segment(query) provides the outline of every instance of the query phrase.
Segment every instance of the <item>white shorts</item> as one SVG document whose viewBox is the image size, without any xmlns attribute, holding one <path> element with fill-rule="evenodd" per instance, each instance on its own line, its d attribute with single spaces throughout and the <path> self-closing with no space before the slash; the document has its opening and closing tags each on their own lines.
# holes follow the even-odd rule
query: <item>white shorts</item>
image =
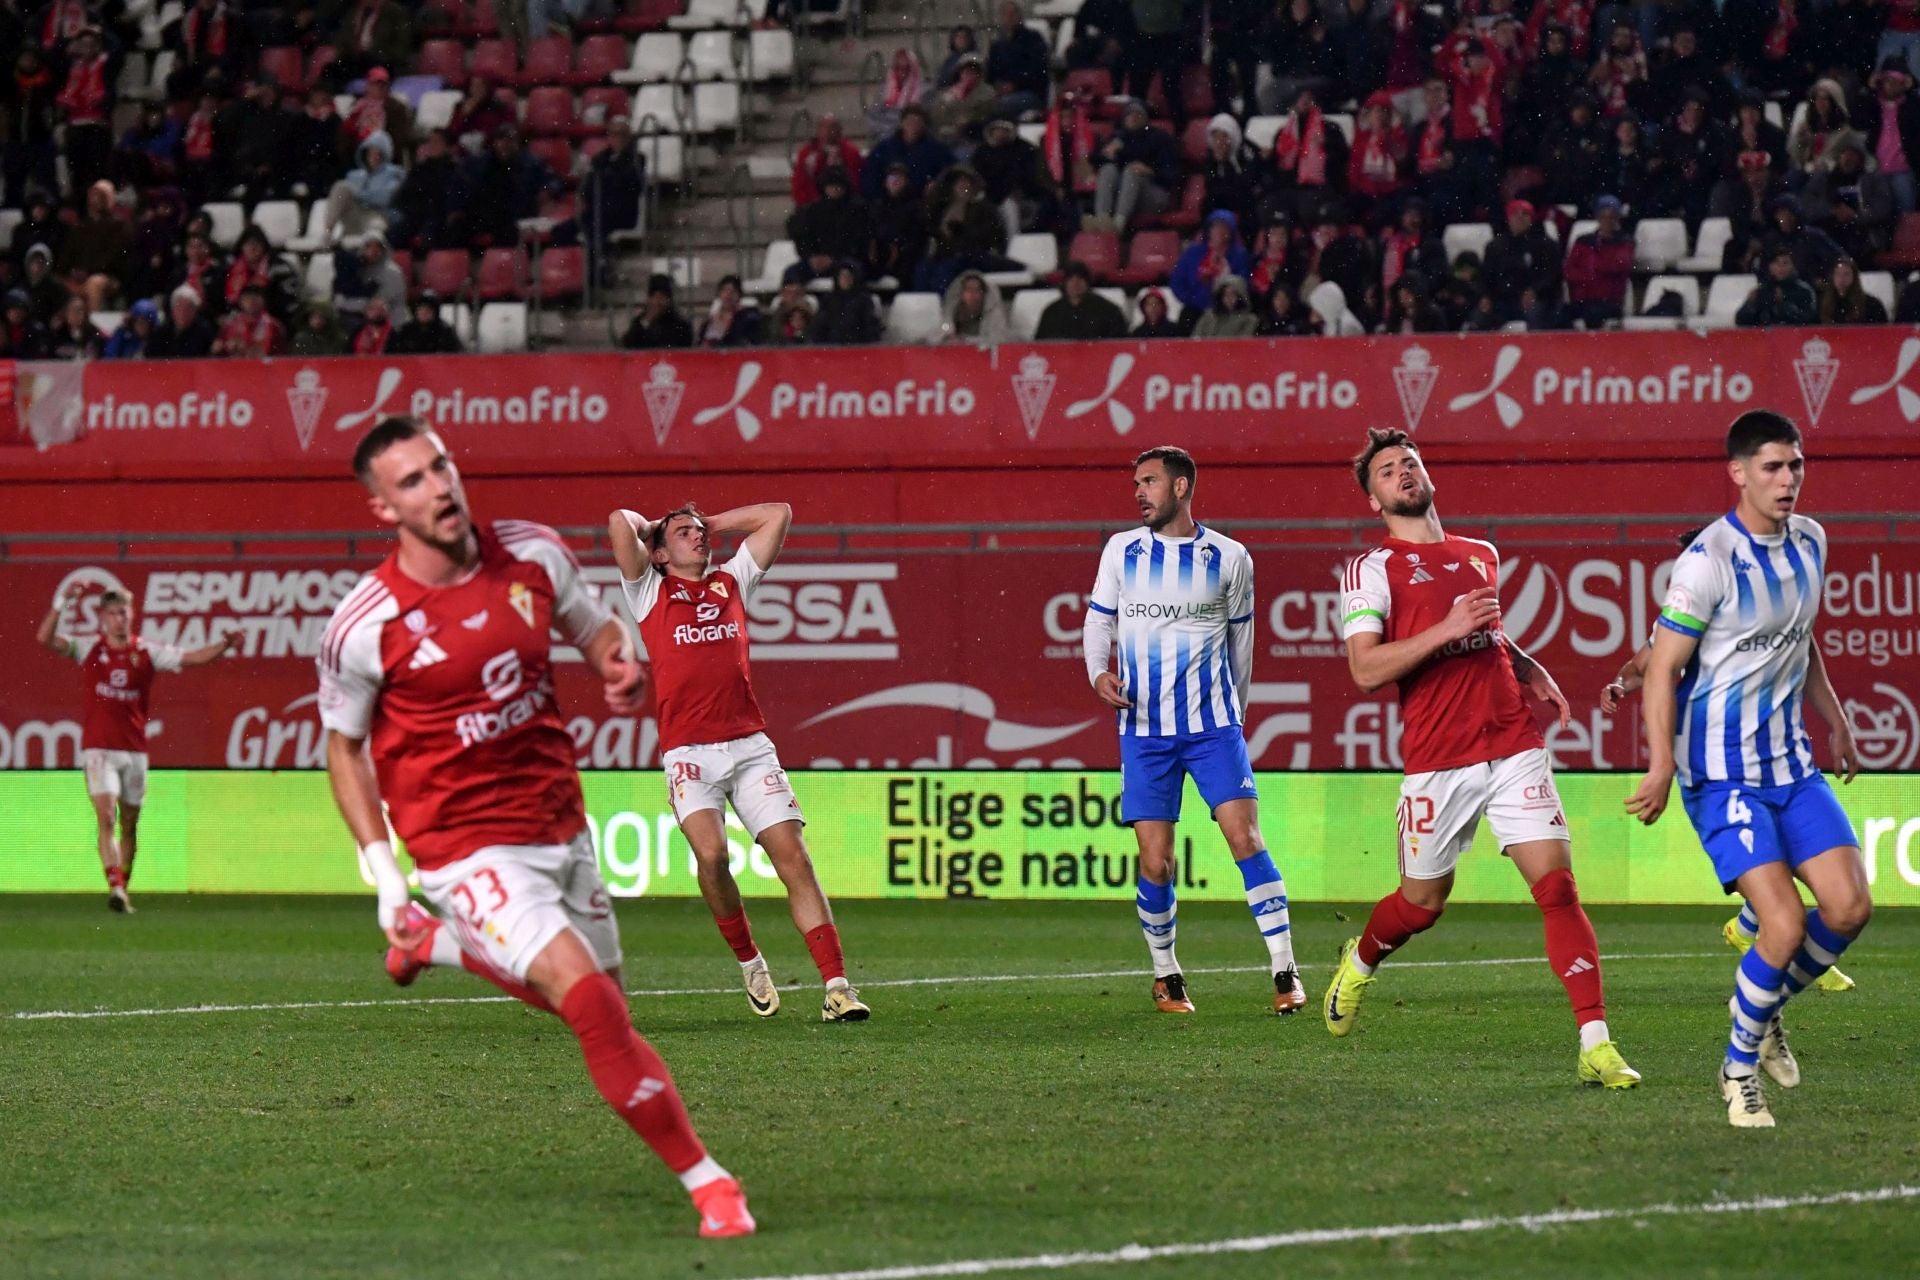
<svg viewBox="0 0 1920 1280">
<path fill-rule="evenodd" d="M 567 844 L 487 847 L 441 868 L 419 871 L 420 885 L 439 916 L 453 928 L 463 950 L 524 983 L 530 965 L 552 940 L 570 928 L 580 935 L 602 970 L 616 968 L 622 960 L 618 927 L 599 870 L 590 832 L 584 831 Z"/>
<path fill-rule="evenodd" d="M 1414 879 L 1434 879 L 1453 873 L 1461 855 L 1472 846 L 1481 814 L 1485 814 L 1503 852 L 1515 844 L 1544 840 L 1568 841 L 1569 834 L 1546 750 L 1538 748 L 1487 763 L 1408 776 L 1403 781 L 1398 815 L 1401 875 Z"/>
<path fill-rule="evenodd" d="M 82 750 L 81 760 L 89 796 L 114 796 L 127 805 L 138 806 L 143 803 L 147 779 L 149 758 L 147 753 L 121 750 L 95 749 Z"/>
<path fill-rule="evenodd" d="M 771 740 L 763 733 L 756 734 L 722 743 L 679 747 L 667 752 L 662 758 L 671 804 L 679 821 L 700 810 L 714 809 L 724 814 L 729 801 L 748 832 L 756 839 L 767 829 L 783 821 L 805 821 Z"/>
</svg>

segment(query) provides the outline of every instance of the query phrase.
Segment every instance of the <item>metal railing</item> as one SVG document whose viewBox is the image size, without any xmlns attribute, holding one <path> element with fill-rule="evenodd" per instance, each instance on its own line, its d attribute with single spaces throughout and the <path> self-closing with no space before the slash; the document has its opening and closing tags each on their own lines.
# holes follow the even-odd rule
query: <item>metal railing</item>
<svg viewBox="0 0 1920 1280">
<path fill-rule="evenodd" d="M 751 250 L 757 243 L 757 201 L 754 183 L 747 165 L 736 164 L 727 173 L 724 189 L 725 210 L 735 256 L 735 273 L 743 282 L 751 278 Z"/>
</svg>

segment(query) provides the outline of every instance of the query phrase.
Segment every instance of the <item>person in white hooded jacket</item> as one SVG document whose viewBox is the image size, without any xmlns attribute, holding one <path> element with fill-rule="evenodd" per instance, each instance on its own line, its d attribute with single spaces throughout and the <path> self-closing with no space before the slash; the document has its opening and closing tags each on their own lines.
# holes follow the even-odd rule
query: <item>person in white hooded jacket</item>
<svg viewBox="0 0 1920 1280">
<path fill-rule="evenodd" d="M 1011 337 L 1005 306 L 999 293 L 978 270 L 968 270 L 961 273 L 949 287 L 944 297 L 942 325 L 928 340 L 933 343 L 964 343 L 982 347 L 993 346 L 1009 341 Z"/>
<path fill-rule="evenodd" d="M 1331 281 L 1323 281 L 1310 293 L 1308 303 L 1321 336 L 1363 336 L 1366 330 L 1349 308 L 1343 291 L 1339 285 Z"/>
<path fill-rule="evenodd" d="M 1264 186 L 1263 175 L 1269 170 L 1257 149 L 1245 141 L 1240 124 L 1230 114 L 1220 113 L 1209 121 L 1207 135 L 1208 149 L 1202 167 L 1206 193 L 1203 209 L 1232 211 L 1242 225 L 1258 225 L 1252 220 Z"/>
</svg>

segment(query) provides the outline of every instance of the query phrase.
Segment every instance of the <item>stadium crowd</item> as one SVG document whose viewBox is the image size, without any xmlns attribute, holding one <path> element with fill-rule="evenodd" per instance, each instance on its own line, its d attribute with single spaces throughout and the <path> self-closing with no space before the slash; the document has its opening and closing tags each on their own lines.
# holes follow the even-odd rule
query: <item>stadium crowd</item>
<svg viewBox="0 0 1920 1280">
<path fill-rule="evenodd" d="M 1742 326 L 1920 320 L 1920 290 L 1906 289 L 1892 308 L 1865 287 L 1871 271 L 1920 268 L 1915 163 L 1920 162 L 1920 0 L 1459 0 L 1458 7 L 1401 0 L 1085 0 L 1053 43 L 1009 0 L 988 32 L 955 27 L 937 69 L 899 48 L 865 116 L 875 139 L 864 153 L 829 115 L 795 155 L 789 233 L 795 258 L 764 305 L 730 276 L 702 315 L 682 315 L 670 279 L 656 275 L 623 340 L 627 348 L 885 341 L 882 300 L 906 291 L 937 301 L 936 341 L 997 342 L 1015 335 L 1004 277 L 1023 272 L 1060 287 L 1031 330 L 1038 339 L 1388 333 L 1613 326 L 1631 313 L 1681 315 L 1681 294 L 1636 302 L 1636 229 L 1652 220 L 1679 228 L 1691 271 L 1750 277 L 1735 318 Z M 496 296 L 526 296 L 527 246 L 605 274 L 610 230 L 634 226 L 649 179 L 620 88 L 588 88 L 567 139 L 541 134 L 531 99 L 552 89 L 532 50 L 559 40 L 580 69 L 588 30 L 635 32 L 668 13 L 656 1 L 516 0 L 491 6 L 485 27 L 522 51 L 502 69 L 428 57 L 435 33 L 472 38 L 479 5 L 336 0 L 316 6 L 188 0 L 159 32 L 168 67 L 135 111 L 118 112 L 122 62 L 142 32 L 125 0 L 0 1 L 0 46 L 18 50 L 1 91 L 5 206 L 19 210 L 6 243 L 1 355 L 32 359 L 459 351 L 441 306 L 500 282 Z M 423 128 L 398 85 L 433 64 L 462 96 L 444 127 Z M 291 201 L 314 205 L 304 237 L 268 233 L 264 210 Z M 323 294 L 288 254 L 289 242 L 332 265 Z M 1013 251 L 1038 234 L 1055 242 L 1043 271 Z M 215 218 L 220 207 L 252 211 L 237 227 Z M 1449 231 L 1480 230 L 1449 251 Z M 1108 285 L 1142 290 L 1116 304 Z"/>
</svg>

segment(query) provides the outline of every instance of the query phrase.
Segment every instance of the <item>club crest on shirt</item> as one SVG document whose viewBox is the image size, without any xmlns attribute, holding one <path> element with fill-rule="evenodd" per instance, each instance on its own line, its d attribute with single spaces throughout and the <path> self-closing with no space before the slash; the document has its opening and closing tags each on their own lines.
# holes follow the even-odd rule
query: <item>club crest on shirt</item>
<svg viewBox="0 0 1920 1280">
<path fill-rule="evenodd" d="M 724 599 L 729 597 L 729 591 L 725 580 L 714 579 L 707 584 L 709 589 Z"/>
<path fill-rule="evenodd" d="M 513 582 L 508 589 L 508 602 L 529 628 L 535 626 L 533 597 L 530 590 L 524 583 Z"/>
<path fill-rule="evenodd" d="M 1467 561 L 1468 565 L 1490 583 L 1494 580 L 1486 562 L 1476 555 L 1470 555 Z"/>
</svg>

